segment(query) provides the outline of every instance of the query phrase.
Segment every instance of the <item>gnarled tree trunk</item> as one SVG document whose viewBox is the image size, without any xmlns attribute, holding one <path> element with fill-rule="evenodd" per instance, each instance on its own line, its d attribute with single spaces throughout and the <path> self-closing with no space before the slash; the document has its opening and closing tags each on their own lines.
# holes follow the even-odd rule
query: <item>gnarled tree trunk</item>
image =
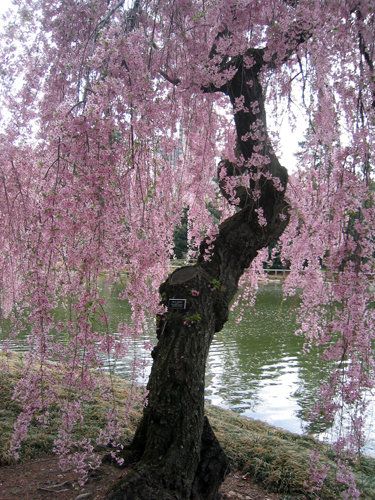
<svg viewBox="0 0 375 500">
<path fill-rule="evenodd" d="M 228 470 L 228 461 L 217 440 L 204 413 L 205 366 L 210 345 L 215 332 L 221 330 L 228 317 L 228 307 L 237 290 L 240 277 L 260 250 L 279 237 L 287 223 L 287 204 L 283 197 L 288 175 L 274 155 L 267 136 L 263 93 L 258 75 L 264 63 L 262 50 L 254 49 L 249 52 L 255 62 L 251 68 L 244 68 L 242 56 L 229 63 L 237 66 L 237 73 L 223 88 L 210 87 L 203 90 L 207 92 L 221 91 L 228 95 L 233 105 L 238 97 L 244 96 L 244 109 L 234 114 L 238 143 L 238 152 L 244 161 L 242 168 L 225 161 L 218 168 L 226 168 L 228 175 L 238 175 L 242 171 L 252 172 L 251 161 L 256 154 L 269 159 L 264 161 L 263 172 L 269 173 L 279 181 L 282 189 L 276 188 L 274 180 L 263 176 L 256 185 L 253 180 L 248 188 L 238 188 L 236 194 L 240 201 L 238 212 L 221 224 L 209 260 L 204 259 L 207 243 L 202 243 L 197 264 L 174 271 L 160 288 L 162 301 L 168 308 L 168 312 L 158 319 L 157 333 L 158 343 L 152 354 L 154 361 L 148 385 L 149 394 L 148 403 L 131 445 L 125 452 L 125 462 L 133 464 L 130 473 L 109 492 L 108 498 L 156 500 L 177 499 L 217 499 L 219 488 Z M 186 309 L 174 309 L 169 299 L 186 299 Z M 268 224 L 260 226 L 257 209 L 262 208 Z M 251 196 L 254 189 L 259 191 L 258 199 Z M 223 187 L 222 193 L 229 199 Z"/>
</svg>

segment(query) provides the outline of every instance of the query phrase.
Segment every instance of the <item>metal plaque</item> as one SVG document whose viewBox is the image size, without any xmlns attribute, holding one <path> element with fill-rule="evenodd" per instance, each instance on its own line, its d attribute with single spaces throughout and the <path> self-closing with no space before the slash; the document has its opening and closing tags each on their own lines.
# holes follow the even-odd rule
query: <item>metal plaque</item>
<svg viewBox="0 0 375 500">
<path fill-rule="evenodd" d="M 168 307 L 169 309 L 180 310 L 185 310 L 187 301 L 186 299 L 173 298 L 168 300 Z"/>
</svg>

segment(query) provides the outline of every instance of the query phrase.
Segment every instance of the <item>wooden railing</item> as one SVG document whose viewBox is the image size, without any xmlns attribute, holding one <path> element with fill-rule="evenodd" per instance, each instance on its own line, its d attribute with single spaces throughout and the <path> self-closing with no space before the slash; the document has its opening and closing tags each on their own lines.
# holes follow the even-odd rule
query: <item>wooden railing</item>
<svg viewBox="0 0 375 500">
<path fill-rule="evenodd" d="M 283 279 L 287 277 L 290 272 L 290 270 L 288 269 L 264 269 L 264 272 L 267 273 L 268 276 L 274 278 L 281 278 Z"/>
</svg>

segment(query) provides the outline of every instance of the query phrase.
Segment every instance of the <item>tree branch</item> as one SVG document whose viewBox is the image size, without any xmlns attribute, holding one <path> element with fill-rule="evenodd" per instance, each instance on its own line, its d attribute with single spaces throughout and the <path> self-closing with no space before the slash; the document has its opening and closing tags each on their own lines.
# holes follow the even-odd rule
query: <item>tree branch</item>
<svg viewBox="0 0 375 500">
<path fill-rule="evenodd" d="M 126 0 L 121 0 L 113 7 L 108 12 L 98 23 L 94 30 L 93 35 L 95 41 L 99 35 L 100 31 L 109 21 L 116 11 L 120 9 L 124 4 Z M 137 14 L 139 13 L 140 9 L 140 0 L 135 0 L 133 6 L 127 11 L 126 22 L 126 32 L 131 32 L 135 27 Z"/>
<path fill-rule="evenodd" d="M 375 72 L 374 63 L 372 59 L 360 29 L 358 29 L 359 45 L 360 54 L 364 59 L 370 71 L 372 79 L 372 102 L 371 104 L 372 108 L 375 108 Z M 357 20 L 362 21 L 363 17 L 359 9 L 357 7 L 356 12 Z"/>
</svg>

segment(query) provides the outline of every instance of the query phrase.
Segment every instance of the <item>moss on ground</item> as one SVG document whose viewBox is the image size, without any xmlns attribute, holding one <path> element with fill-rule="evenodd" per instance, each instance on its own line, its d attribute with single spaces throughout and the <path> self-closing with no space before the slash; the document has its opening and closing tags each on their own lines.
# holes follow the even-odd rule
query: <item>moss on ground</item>
<svg viewBox="0 0 375 500">
<path fill-rule="evenodd" d="M 336 484 L 334 456 L 331 448 L 310 438 L 284 431 L 261 422 L 243 418 L 233 412 L 208 405 L 206 411 L 212 426 L 229 459 L 234 470 L 239 470 L 243 474 L 247 473 L 267 490 L 281 493 L 285 499 L 311 498 L 338 499 L 343 486 Z M 9 364 L 10 369 L 0 372 L 0 466 L 12 463 L 8 448 L 14 422 L 20 410 L 19 406 L 12 400 L 12 391 L 19 376 L 21 360 L 15 356 Z M 50 408 L 50 424 L 46 427 L 36 422 L 32 423 L 29 434 L 22 447 L 20 460 L 24 461 L 51 453 L 59 423 L 58 408 Z M 109 404 L 95 397 L 92 402 L 85 405 L 85 420 L 79 429 L 79 437 L 95 437 L 105 422 L 105 414 Z M 375 498 L 375 459 L 364 457 L 351 465 L 356 476 L 358 485 L 362 493 L 362 498 L 369 499 Z M 317 495 L 307 493 L 305 484 L 309 477 L 309 457 L 311 450 L 319 450 L 322 464 L 329 472 L 322 489 Z M 128 442 L 134 432 L 141 413 L 141 408 L 136 408 L 122 430 L 124 442 Z M 123 405 L 129 392 L 128 386 L 123 380 L 114 378 L 114 391 L 119 404 Z"/>
</svg>

